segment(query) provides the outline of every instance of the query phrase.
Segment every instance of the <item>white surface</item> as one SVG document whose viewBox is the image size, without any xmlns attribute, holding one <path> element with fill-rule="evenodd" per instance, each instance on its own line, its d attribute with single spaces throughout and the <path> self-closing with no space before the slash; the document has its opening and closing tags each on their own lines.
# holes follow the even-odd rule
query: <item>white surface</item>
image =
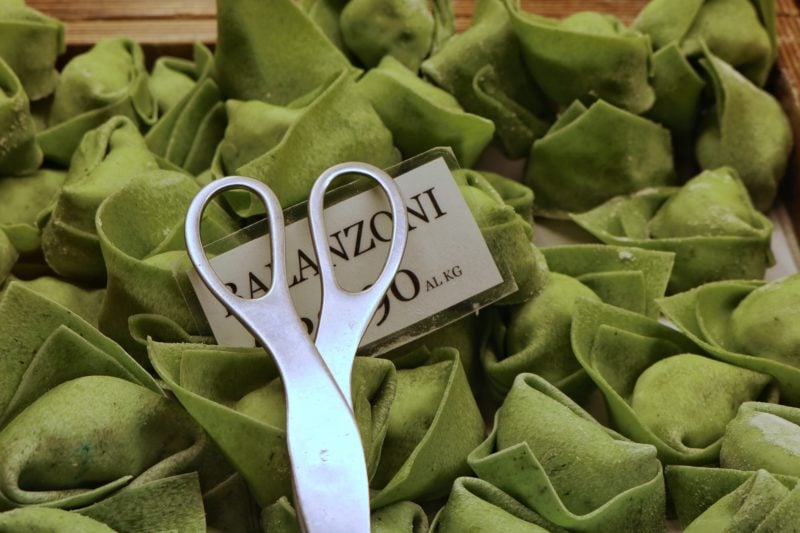
<svg viewBox="0 0 800 533">
<path fill-rule="evenodd" d="M 774 225 L 771 246 L 776 261 L 776 265 L 767 270 L 765 279 L 770 281 L 782 278 L 797 273 L 800 267 L 800 253 L 798 249 L 798 241 L 793 229 L 789 215 L 785 206 L 781 204 L 771 210 L 770 216 Z"/>
</svg>

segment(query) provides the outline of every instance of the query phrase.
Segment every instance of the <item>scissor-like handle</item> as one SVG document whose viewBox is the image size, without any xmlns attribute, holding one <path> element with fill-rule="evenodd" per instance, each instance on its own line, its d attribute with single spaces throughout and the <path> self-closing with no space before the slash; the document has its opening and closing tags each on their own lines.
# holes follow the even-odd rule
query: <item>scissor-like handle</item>
<svg viewBox="0 0 800 533">
<path fill-rule="evenodd" d="M 352 366 L 357 348 L 369 323 L 397 273 L 406 246 L 408 231 L 407 213 L 402 195 L 394 180 L 379 168 L 365 163 L 344 163 L 329 168 L 316 181 L 311 191 L 308 207 L 311 234 L 317 257 L 322 284 L 322 303 L 316 345 L 348 402 L 352 402 L 351 383 Z M 345 291 L 336 281 L 323 214 L 325 193 L 332 182 L 342 174 L 358 174 L 368 176 L 378 183 L 388 198 L 392 212 L 393 230 L 390 248 L 381 274 L 369 288 L 358 292 Z"/>
<path fill-rule="evenodd" d="M 187 213 L 185 236 L 189 257 L 198 274 L 209 289 L 228 310 L 272 353 L 282 377 L 287 403 L 287 444 L 290 454 L 298 514 L 303 530 L 309 532 L 343 532 L 368 533 L 370 529 L 369 493 L 365 457 L 358 429 L 349 401 L 342 393 L 295 311 L 289 292 L 286 275 L 284 222 L 281 207 L 273 192 L 263 183 L 249 178 L 227 177 L 208 184 L 194 199 Z M 244 299 L 229 292 L 212 268 L 203 248 L 200 227 L 204 208 L 215 195 L 234 188 L 248 190 L 258 195 L 266 206 L 270 224 L 272 263 L 272 283 L 266 294 L 256 299 Z"/>
<path fill-rule="evenodd" d="M 274 193 L 267 185 L 255 179 L 237 176 L 231 176 L 210 182 L 195 196 L 188 210 L 185 225 L 185 239 L 189 258 L 199 276 L 210 291 L 228 310 L 243 322 L 249 310 L 262 309 L 265 302 L 282 300 L 289 297 L 285 261 L 280 260 L 285 257 L 284 220 L 281 205 Z M 232 189 L 245 189 L 257 195 L 265 205 L 269 221 L 271 237 L 272 279 L 270 290 L 260 298 L 246 299 L 238 296 L 229 291 L 212 267 L 204 249 L 201 234 L 202 217 L 206 207 L 215 196 Z"/>
</svg>

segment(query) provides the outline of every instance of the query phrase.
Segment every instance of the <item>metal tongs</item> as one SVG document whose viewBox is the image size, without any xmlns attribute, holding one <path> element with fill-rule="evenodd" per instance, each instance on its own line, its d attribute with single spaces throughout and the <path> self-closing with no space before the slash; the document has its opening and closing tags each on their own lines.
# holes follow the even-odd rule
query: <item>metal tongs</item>
<svg viewBox="0 0 800 533">
<path fill-rule="evenodd" d="M 296 507 L 301 528 L 308 532 L 370 532 L 369 492 L 365 456 L 352 406 L 351 375 L 356 350 L 371 319 L 395 276 L 405 249 L 408 230 L 407 216 L 401 193 L 392 178 L 376 167 L 361 163 L 346 163 L 332 167 L 320 175 L 312 188 L 308 204 L 308 213 L 312 239 L 318 262 L 322 288 L 322 304 L 316 343 L 310 338 L 295 309 L 289 293 L 286 266 L 284 219 L 279 201 L 269 187 L 256 179 L 234 176 L 214 181 L 202 189 L 194 199 L 187 213 L 185 237 L 189 257 L 200 278 L 210 291 L 274 357 L 283 381 L 287 407 L 287 442 L 290 456 Z M 350 173 L 365 175 L 378 182 L 389 200 L 393 217 L 393 237 L 383 271 L 369 288 L 360 292 L 342 290 L 335 277 L 323 215 L 325 192 L 336 177 Z M 205 206 L 218 194 L 231 189 L 245 189 L 258 195 L 266 206 L 271 235 L 272 271 L 271 287 L 265 295 L 250 301 L 230 293 L 212 268 L 203 248 L 200 227 Z"/>
</svg>

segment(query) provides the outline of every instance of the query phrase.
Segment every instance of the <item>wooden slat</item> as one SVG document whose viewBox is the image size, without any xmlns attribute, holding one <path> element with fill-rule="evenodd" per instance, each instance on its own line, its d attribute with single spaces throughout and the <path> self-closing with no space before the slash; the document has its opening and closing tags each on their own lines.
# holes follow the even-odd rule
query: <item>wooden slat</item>
<svg viewBox="0 0 800 533">
<path fill-rule="evenodd" d="M 216 18 L 208 19 L 185 19 L 177 20 L 167 19 L 81 20 L 69 22 L 67 26 L 68 44 L 73 45 L 86 45 L 95 42 L 102 36 L 128 36 L 145 45 L 152 44 L 166 44 L 191 43 L 196 40 L 206 43 L 214 43 L 216 39 Z"/>
<path fill-rule="evenodd" d="M 457 32 L 462 32 L 471 26 L 472 15 L 474 8 L 475 0 L 453 0 L 453 7 L 455 18 L 455 26 Z"/>
<path fill-rule="evenodd" d="M 75 55 L 85 52 L 96 42 L 104 37 L 121 36 L 130 37 L 142 46 L 148 65 L 152 65 L 156 58 L 162 55 L 185 57 L 192 57 L 193 42 L 198 41 L 212 46 L 216 41 L 217 26 L 216 18 L 195 18 L 193 19 L 136 19 L 76 20 L 66 22 L 66 32 L 67 52 L 59 58 L 59 69 Z"/>
<path fill-rule="evenodd" d="M 797 0 L 777 0 L 777 11 L 779 15 L 792 16 L 796 16 L 800 15 L 800 8 L 798 7 Z"/>
<path fill-rule="evenodd" d="M 64 21 L 122 19 L 169 18 L 214 18 L 216 14 L 216 0 L 54 0 L 27 0 L 27 4 Z"/>
<path fill-rule="evenodd" d="M 778 85 L 778 95 L 790 119 L 795 140 L 795 150 L 794 165 L 790 172 L 791 179 L 784 188 L 783 195 L 787 203 L 796 235 L 800 236 L 800 67 L 800 17 L 782 16 L 778 18 L 779 54 L 778 62 L 780 75 Z"/>
</svg>

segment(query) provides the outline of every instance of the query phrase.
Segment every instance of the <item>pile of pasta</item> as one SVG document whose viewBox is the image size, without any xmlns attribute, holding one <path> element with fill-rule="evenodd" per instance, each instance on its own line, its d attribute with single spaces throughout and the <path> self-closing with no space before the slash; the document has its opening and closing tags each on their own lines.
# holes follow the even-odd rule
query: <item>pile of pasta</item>
<svg viewBox="0 0 800 533">
<path fill-rule="evenodd" d="M 217 46 L 195 45 L 193 59 L 160 56 L 149 70 L 141 47 L 128 38 L 107 38 L 55 69 L 64 48 L 64 25 L 16 0 L 0 0 L 0 529 L 4 531 L 298 531 L 285 436 L 285 402 L 278 370 L 263 350 L 220 346 L 185 298 L 183 223 L 188 204 L 204 184 L 233 173 L 268 183 L 286 208 L 305 200 L 318 173 L 334 164 L 355 159 L 386 168 L 435 147 L 450 147 L 462 167 L 453 176 L 497 262 L 506 265 L 518 289 L 493 305 L 379 357 L 356 358 L 352 399 L 369 467 L 373 531 L 662 531 L 675 516 L 687 531 L 787 531 L 800 522 L 800 274 L 766 283 L 772 224 L 766 213 L 774 203 L 793 143 L 789 122 L 777 101 L 765 88 L 777 56 L 775 0 L 652 0 L 629 27 L 611 15 L 581 11 L 559 21 L 523 11 L 513 0 L 477 0 L 471 27 L 456 35 L 450 0 L 219 0 Z M 204 242 L 220 239 L 263 217 L 263 206 L 246 196 L 227 196 L 205 210 Z M 584 229 L 596 240 L 586 244 L 534 247 L 534 217 L 557 218 Z M 526 162 L 521 182 L 480 168 L 487 148 Z M 588 399 L 602 396 L 608 416 L 600 422 L 585 409 Z"/>
</svg>

